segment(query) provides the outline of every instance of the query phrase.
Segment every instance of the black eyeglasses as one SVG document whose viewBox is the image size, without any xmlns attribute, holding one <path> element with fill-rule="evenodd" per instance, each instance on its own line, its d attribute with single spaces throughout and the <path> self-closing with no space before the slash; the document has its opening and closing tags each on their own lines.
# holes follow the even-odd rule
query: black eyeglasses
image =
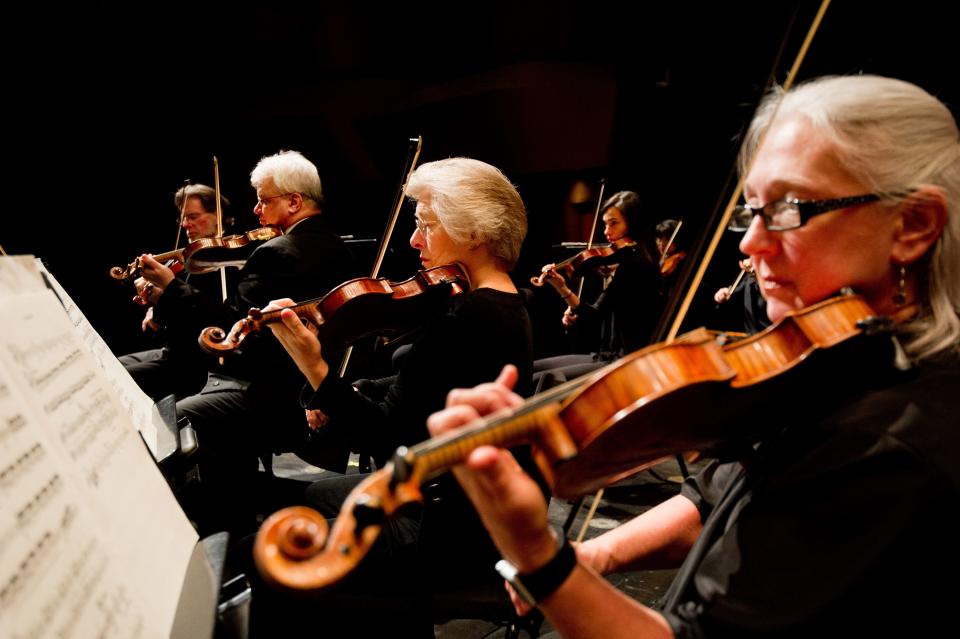
<svg viewBox="0 0 960 639">
<path fill-rule="evenodd" d="M 727 226 L 728 230 L 742 232 L 747 230 L 755 216 L 760 215 L 767 230 L 776 231 L 792 230 L 801 227 L 812 217 L 835 210 L 880 200 L 884 196 L 872 193 L 862 195 L 831 199 L 815 200 L 786 199 L 769 202 L 763 206 L 741 205 L 735 207 Z"/>
</svg>

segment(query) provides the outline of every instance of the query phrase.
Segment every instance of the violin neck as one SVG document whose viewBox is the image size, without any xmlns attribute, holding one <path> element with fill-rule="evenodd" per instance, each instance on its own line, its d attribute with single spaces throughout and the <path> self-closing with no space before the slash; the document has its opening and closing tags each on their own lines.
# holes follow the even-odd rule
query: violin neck
<svg viewBox="0 0 960 639">
<path fill-rule="evenodd" d="M 171 260 L 175 260 L 181 262 L 183 262 L 184 249 L 180 248 L 182 249 L 178 249 L 154 255 L 154 259 L 162 263 Z"/>
<path fill-rule="evenodd" d="M 257 327 L 280 321 L 282 311 L 288 309 L 294 311 L 300 318 L 305 319 L 316 325 L 323 323 L 319 313 L 319 308 L 320 302 L 325 298 L 321 297 L 298 303 L 292 306 L 272 311 L 251 313 L 251 318 L 255 323 Z"/>
<path fill-rule="evenodd" d="M 410 473 L 421 482 L 463 463 L 473 450 L 485 444 L 505 448 L 533 441 L 540 426 L 539 414 L 535 412 L 526 414 L 505 416 L 499 420 L 495 416 L 456 431 L 446 436 L 427 441 L 412 448 L 402 462 L 396 459 L 394 461 L 396 467 L 402 463 L 410 468 L 400 476 Z"/>
<path fill-rule="evenodd" d="M 394 460 L 396 464 L 401 464 L 410 467 L 413 475 L 424 481 L 464 462 L 473 450 L 485 444 L 505 448 L 532 442 L 556 459 L 574 455 L 576 451 L 557 415 L 560 409 L 560 401 L 580 386 L 583 380 L 577 379 L 543 393 L 514 409 L 504 409 L 456 430 L 434 438 L 410 448 L 402 461 Z"/>
<path fill-rule="evenodd" d="M 560 262 L 556 263 L 554 269 L 561 269 L 571 265 L 580 254 L 580 252 Z"/>
</svg>

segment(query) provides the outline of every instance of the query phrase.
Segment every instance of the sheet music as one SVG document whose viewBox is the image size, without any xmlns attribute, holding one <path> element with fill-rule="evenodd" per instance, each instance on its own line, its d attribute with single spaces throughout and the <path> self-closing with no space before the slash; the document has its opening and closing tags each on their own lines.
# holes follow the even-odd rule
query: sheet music
<svg viewBox="0 0 960 639">
<path fill-rule="evenodd" d="M 42 290 L 45 286 L 37 265 L 38 261 L 31 256 L 4 256 L 0 261 L 0 298 L 7 296 L 13 296 Z"/>
<path fill-rule="evenodd" d="M 51 290 L 16 296 L 16 303 L 0 305 L 0 637 L 168 637 L 186 567 L 197 538 L 103 373 L 88 352 Z"/>
<path fill-rule="evenodd" d="M 158 451 L 158 429 L 164 428 L 162 418 L 154 403 L 136 384 L 99 334 L 92 326 L 70 297 L 38 258 L 35 262 L 37 269 L 46 280 L 64 306 L 68 316 L 82 338 L 85 347 L 105 373 L 125 410 L 130 417 L 134 426 L 139 430 L 155 458 Z"/>
</svg>

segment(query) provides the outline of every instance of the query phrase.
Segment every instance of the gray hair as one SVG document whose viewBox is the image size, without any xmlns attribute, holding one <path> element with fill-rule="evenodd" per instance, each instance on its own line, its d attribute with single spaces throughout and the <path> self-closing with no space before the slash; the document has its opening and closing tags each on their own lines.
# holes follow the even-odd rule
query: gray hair
<svg viewBox="0 0 960 639">
<path fill-rule="evenodd" d="M 407 186 L 407 194 L 413 201 L 421 201 L 435 216 L 454 242 L 465 244 L 473 242 L 485 244 L 493 257 L 501 261 L 510 270 L 516 264 L 527 229 L 526 211 L 520 195 L 514 186 L 499 169 L 483 162 L 469 158 L 459 157 L 422 164 L 412 175 Z"/>
<path fill-rule="evenodd" d="M 194 197 L 198 198 L 204 210 L 209 213 L 216 213 L 216 192 L 212 187 L 202 184 L 189 184 L 178 189 L 174 195 L 174 202 L 178 210 L 182 209 L 187 198 Z M 226 211 L 231 206 L 229 201 L 221 192 L 220 196 L 221 210 Z"/>
<path fill-rule="evenodd" d="M 272 178 L 274 184 L 282 193 L 300 193 L 304 198 L 312 201 L 318 206 L 322 206 L 324 202 L 321 181 L 316 166 L 308 160 L 299 152 L 282 150 L 278 153 L 261 159 L 251 173 L 250 181 L 252 186 L 259 189 L 268 178 Z"/>
<path fill-rule="evenodd" d="M 740 169 L 744 175 L 756 151 L 762 134 L 774 120 L 800 114 L 837 146 L 841 163 L 873 191 L 880 193 L 901 193 L 923 184 L 933 185 L 941 190 L 946 200 L 949 215 L 943 233 L 926 259 L 919 262 L 922 309 L 917 319 L 903 326 L 905 351 L 916 361 L 936 354 L 960 351 L 960 153 L 960 137 L 955 119 L 945 105 L 924 90 L 908 82 L 879 76 L 863 75 L 844 77 L 824 77 L 800 85 L 786 93 L 779 86 L 769 94 L 758 109 L 741 150 Z"/>
</svg>

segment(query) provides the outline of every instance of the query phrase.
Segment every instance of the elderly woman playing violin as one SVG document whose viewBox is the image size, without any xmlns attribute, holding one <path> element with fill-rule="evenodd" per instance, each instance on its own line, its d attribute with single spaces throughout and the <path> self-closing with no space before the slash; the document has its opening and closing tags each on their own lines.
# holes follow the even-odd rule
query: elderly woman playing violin
<svg viewBox="0 0 960 639">
<path fill-rule="evenodd" d="M 525 208 L 517 190 L 497 168 L 474 159 L 456 158 L 423 164 L 412 174 L 406 192 L 416 203 L 415 228 L 409 243 L 418 252 L 424 269 L 455 263 L 462 265 L 470 282 L 470 291 L 455 297 L 447 311 L 424 324 L 393 381 L 380 397 L 359 392 L 331 371 L 320 342 L 292 311 L 283 311 L 282 321 L 268 325 L 307 378 L 304 407 L 321 410 L 330 420 L 319 432 L 338 430 L 346 435 L 353 450 L 369 452 L 380 466 L 398 446 L 415 444 L 427 437 L 426 416 L 443 407 L 448 391 L 457 386 L 472 385 L 494 376 L 506 363 L 520 368 L 523 381 L 518 388 L 525 389 L 531 378 L 532 346 L 529 316 L 508 272 L 516 262 L 527 227 Z M 483 575 L 489 575 L 487 558 L 497 556 L 474 512 L 450 476 L 429 489 L 431 497 L 423 515 L 412 513 L 391 524 L 385 548 L 394 571 L 401 555 L 416 545 L 425 550 L 435 587 L 452 578 L 461 581 L 472 572 L 459 558 L 465 547 Z M 307 500 L 329 518 L 335 516 L 351 488 L 364 476 L 349 475 L 315 483 L 307 491 Z M 265 311 L 291 305 L 291 299 L 274 301 Z"/>
<path fill-rule="evenodd" d="M 546 507 L 536 488 L 506 452 L 489 447 L 477 449 L 456 473 L 503 555 L 518 571 L 515 583 L 530 583 L 530 597 L 563 636 L 584 637 L 923 635 L 944 625 L 939 613 L 955 603 L 953 589 L 933 586 L 960 566 L 960 550 L 954 536 L 960 522 L 960 324 L 960 144 L 956 122 L 944 105 L 915 85 L 881 76 L 825 77 L 768 97 L 758 111 L 741 154 L 746 204 L 734 210 L 729 228 L 745 233 L 739 247 L 751 258 L 771 321 L 777 321 L 848 286 L 859 292 L 875 311 L 896 321 L 889 366 L 864 366 L 857 374 L 789 391 L 780 404 L 784 409 L 755 415 L 768 427 L 760 441 L 728 459 L 718 459 L 684 485 L 681 494 L 614 530 L 582 544 L 571 554 L 547 526 Z M 429 418 L 431 432 L 445 432 L 479 415 L 521 401 L 509 390 L 516 373 L 507 368 L 495 382 L 451 393 L 447 409 Z M 651 610 L 615 590 L 598 575 L 621 570 L 676 566 L 684 561 L 659 610 Z"/>
</svg>

